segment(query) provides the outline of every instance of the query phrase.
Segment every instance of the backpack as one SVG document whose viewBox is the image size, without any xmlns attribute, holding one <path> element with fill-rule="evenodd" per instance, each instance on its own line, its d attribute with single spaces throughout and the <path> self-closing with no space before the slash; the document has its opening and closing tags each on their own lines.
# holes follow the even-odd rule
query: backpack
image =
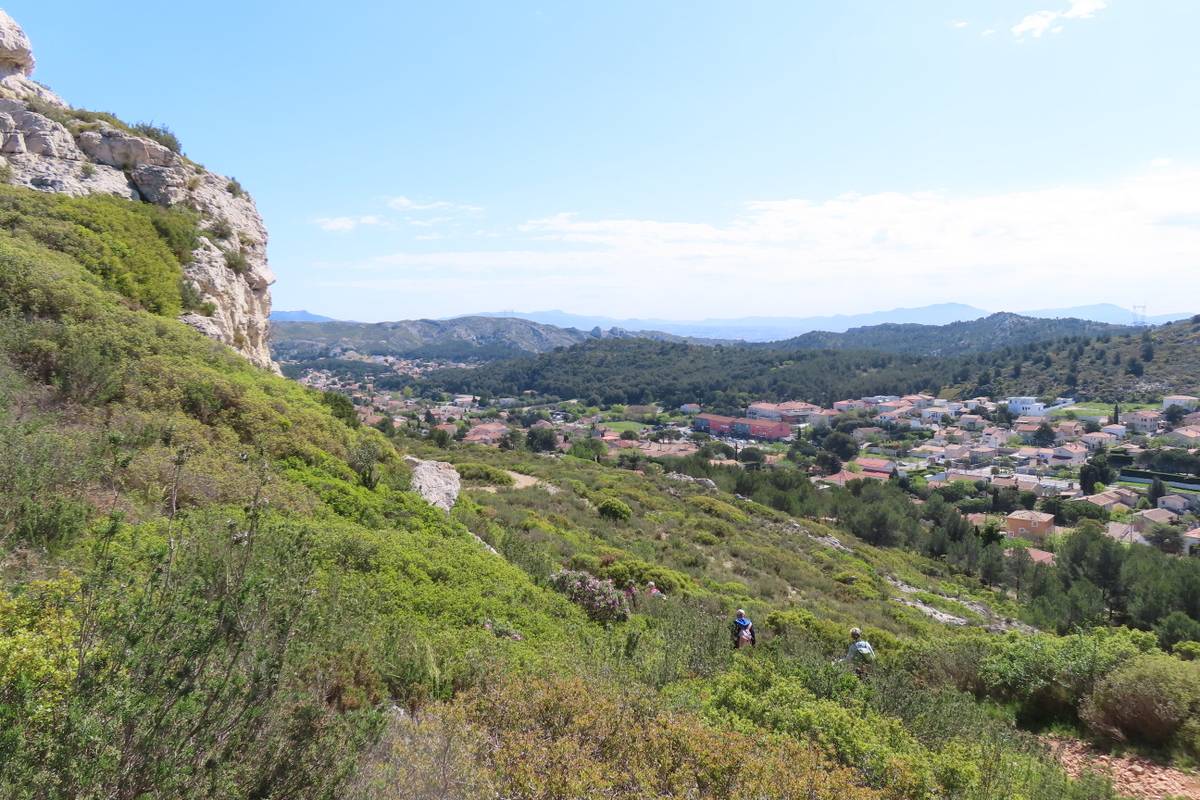
<svg viewBox="0 0 1200 800">
<path fill-rule="evenodd" d="M 852 648 L 854 655 L 855 662 L 871 664 L 875 661 L 875 654 L 873 649 L 867 641 L 861 639 L 853 643 Z"/>
</svg>

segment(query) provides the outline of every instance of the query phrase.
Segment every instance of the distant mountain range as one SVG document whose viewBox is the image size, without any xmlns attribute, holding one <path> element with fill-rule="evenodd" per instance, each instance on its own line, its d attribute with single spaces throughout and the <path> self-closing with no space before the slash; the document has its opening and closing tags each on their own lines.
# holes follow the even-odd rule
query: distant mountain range
<svg viewBox="0 0 1200 800">
<path fill-rule="evenodd" d="M 467 359 L 499 359 L 532 353 L 538 353 L 600 339 L 638 338 L 683 342 L 686 338 L 653 331 L 630 332 L 618 328 L 583 330 L 553 326 L 516 318 L 462 317 L 449 320 L 416 320 L 376 323 L 275 320 L 271 328 L 271 349 L 276 360 L 302 360 L 332 357 L 351 351 L 366 355 L 387 355 L 426 358 Z"/>
<path fill-rule="evenodd" d="M 632 331 L 617 327 L 584 330 L 509 317 L 476 316 L 441 320 L 415 320 L 384 323 L 277 321 L 272 325 L 271 349 L 277 360 L 297 361 L 336 357 L 351 351 L 366 355 L 385 355 L 462 360 L 499 360 L 607 339 L 640 339 L 785 351 L 806 350 L 869 350 L 917 356 L 950 356 L 984 352 L 1077 336 L 1087 338 L 1128 333 L 1136 329 L 1130 326 L 1072 318 L 1039 318 L 1008 313 L 996 313 L 975 319 L 938 325 L 910 323 L 888 323 L 855 327 L 843 332 L 812 331 L 787 339 L 764 342 L 686 337 L 659 331 Z"/>
<path fill-rule="evenodd" d="M 305 310 L 296 310 L 294 311 L 272 311 L 269 318 L 271 322 L 311 322 L 315 323 L 332 322 L 337 321 L 332 318 L 312 313 Z"/>
<path fill-rule="evenodd" d="M 886 324 L 946 325 L 950 323 L 975 320 L 989 316 L 992 312 L 961 303 L 944 303 L 912 308 L 901 308 L 867 313 L 806 317 L 750 317 L 686 321 L 655 319 L 622 319 L 571 314 L 563 311 L 517 312 L 487 312 L 475 316 L 521 318 L 552 325 L 583 328 L 600 327 L 617 327 L 628 330 L 650 329 L 678 335 L 702 338 L 739 339 L 751 342 L 770 342 L 796 337 L 812 331 L 840 333 L 856 328 Z M 1158 324 L 1188 317 L 1187 313 L 1157 315 L 1141 319 L 1134 311 L 1111 304 L 1098 304 L 1085 306 L 1015 312 L 1021 316 L 1040 318 L 1070 318 L 1122 325 L 1144 322 Z"/>
<path fill-rule="evenodd" d="M 602 330 L 645 331 L 691 338 L 767 342 L 788 339 L 813 331 L 842 333 L 851 329 L 886 324 L 942 325 L 985 318 L 993 313 L 973 306 L 957 303 L 945 303 L 912 308 L 901 308 L 867 313 L 806 317 L 748 317 L 721 319 L 673 320 L 650 318 L 619 318 L 574 314 L 558 310 L 530 312 L 506 311 L 481 313 L 452 319 L 477 317 L 521 319 L 562 328 L 588 331 L 598 327 Z M 1021 316 L 1039 318 L 1068 318 L 1120 325 L 1142 324 L 1161 324 L 1189 317 L 1191 313 L 1162 314 L 1142 317 L 1134 311 L 1114 304 L 1089 305 L 1014 312 Z M 304 311 L 276 311 L 271 314 L 271 321 L 329 322 L 330 318 Z"/>
</svg>

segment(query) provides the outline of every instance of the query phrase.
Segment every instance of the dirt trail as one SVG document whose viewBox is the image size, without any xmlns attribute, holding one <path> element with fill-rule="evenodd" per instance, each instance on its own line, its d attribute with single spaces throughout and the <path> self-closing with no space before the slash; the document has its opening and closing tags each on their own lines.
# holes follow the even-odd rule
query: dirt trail
<svg viewBox="0 0 1200 800">
<path fill-rule="evenodd" d="M 1120 794 L 1145 800 L 1165 800 L 1169 798 L 1186 798 L 1200 800 L 1200 777 L 1135 756 L 1122 756 L 1106 754 L 1078 740 L 1049 737 L 1047 741 L 1054 755 L 1071 777 L 1077 777 L 1086 770 L 1108 776 Z"/>
</svg>

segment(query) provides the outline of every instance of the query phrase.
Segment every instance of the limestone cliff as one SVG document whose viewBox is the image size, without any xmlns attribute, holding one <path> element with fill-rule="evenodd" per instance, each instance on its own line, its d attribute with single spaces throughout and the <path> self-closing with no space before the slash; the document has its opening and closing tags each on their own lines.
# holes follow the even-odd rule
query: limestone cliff
<svg viewBox="0 0 1200 800">
<path fill-rule="evenodd" d="M 51 91 L 30 78 L 35 64 L 30 43 L 21 27 L 0 9 L 0 160 L 10 183 L 45 191 L 78 195 L 104 193 L 166 206 L 184 205 L 199 212 L 203 234 L 184 273 L 212 313 L 188 312 L 180 318 L 211 337 L 230 345 L 260 367 L 274 368 L 268 348 L 269 286 L 275 281 L 267 260 L 267 233 L 251 197 L 233 180 L 207 170 L 154 139 L 137 135 L 112 117 L 75 110 Z"/>
</svg>

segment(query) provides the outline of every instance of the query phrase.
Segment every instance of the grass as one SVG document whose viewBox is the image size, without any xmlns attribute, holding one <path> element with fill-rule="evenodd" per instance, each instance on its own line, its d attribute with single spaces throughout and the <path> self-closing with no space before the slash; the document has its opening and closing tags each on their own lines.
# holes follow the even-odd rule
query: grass
<svg viewBox="0 0 1200 800">
<path fill-rule="evenodd" d="M 645 430 L 648 426 L 642 423 L 625 420 L 607 421 L 602 424 L 606 427 L 620 433 L 631 431 L 635 433 L 640 433 Z"/>
</svg>

